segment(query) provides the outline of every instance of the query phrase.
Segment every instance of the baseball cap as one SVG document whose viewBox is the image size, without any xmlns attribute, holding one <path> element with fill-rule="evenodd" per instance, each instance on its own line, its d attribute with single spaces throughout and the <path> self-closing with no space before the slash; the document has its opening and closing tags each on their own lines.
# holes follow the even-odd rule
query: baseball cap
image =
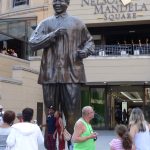
<svg viewBox="0 0 150 150">
<path fill-rule="evenodd" d="M 55 110 L 54 105 L 53 107 L 52 105 L 48 108 L 51 109 Z"/>
<path fill-rule="evenodd" d="M 19 112 L 19 114 L 18 112 L 16 116 L 18 117 L 22 117 L 22 113 Z"/>
</svg>

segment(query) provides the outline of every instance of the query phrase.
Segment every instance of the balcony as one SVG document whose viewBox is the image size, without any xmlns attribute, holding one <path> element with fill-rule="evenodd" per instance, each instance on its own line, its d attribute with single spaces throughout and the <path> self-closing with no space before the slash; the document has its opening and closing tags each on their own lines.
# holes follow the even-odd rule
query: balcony
<svg viewBox="0 0 150 150">
<path fill-rule="evenodd" d="M 136 55 L 134 56 L 144 55 L 142 56 L 150 55 L 150 45 L 148 44 L 140 44 L 142 45 L 137 44 L 131 45 L 132 44 L 128 45 L 96 45 L 95 49 L 95 53 L 92 55 L 96 56 L 105 57 L 111 56 L 109 57 L 118 56 L 126 56 L 133 55 L 131 56 Z"/>
<path fill-rule="evenodd" d="M 84 65 L 86 74 L 87 82 L 93 84 L 98 84 L 102 85 L 106 83 L 109 84 L 114 84 L 112 83 L 121 84 L 128 84 L 126 83 L 133 84 L 143 84 L 146 82 L 150 83 L 150 68 L 149 70 L 150 62 L 150 46 L 145 44 L 145 45 L 141 44 L 141 45 L 137 44 L 133 45 L 97 45 L 95 49 L 95 54 L 92 55 L 94 56 L 89 57 L 86 59 L 84 59 Z"/>
</svg>

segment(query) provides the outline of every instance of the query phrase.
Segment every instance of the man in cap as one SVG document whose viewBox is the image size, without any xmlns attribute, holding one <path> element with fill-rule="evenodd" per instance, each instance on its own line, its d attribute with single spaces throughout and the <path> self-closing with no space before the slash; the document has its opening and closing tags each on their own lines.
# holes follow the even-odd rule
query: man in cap
<svg viewBox="0 0 150 150">
<path fill-rule="evenodd" d="M 64 113 L 66 121 L 66 127 L 68 131 L 72 134 L 73 132 L 73 128 L 74 124 L 81 114 L 81 97 L 80 88 L 82 83 L 83 85 L 86 81 L 84 69 L 83 59 L 94 53 L 94 45 L 93 40 L 85 25 L 81 20 L 76 17 L 68 15 L 66 12 L 70 2 L 70 0 L 53 0 L 53 7 L 56 15 L 43 20 L 38 26 L 33 33 L 29 41 L 32 50 L 37 50 L 42 48 L 44 49 L 42 58 L 41 63 L 40 73 L 38 83 L 42 84 L 43 90 L 44 101 L 46 106 L 54 105 L 57 109 L 61 108 L 59 106 L 60 104 Z"/>
<path fill-rule="evenodd" d="M 83 106 L 82 112 L 82 116 L 76 123 L 74 127 L 74 132 L 72 137 L 73 143 L 74 141 L 74 146 L 73 150 L 94 150 L 96 149 L 95 144 L 95 142 L 97 138 L 97 134 L 94 132 L 93 131 L 92 127 L 90 123 L 90 122 L 94 117 L 95 112 L 94 111 L 92 107 L 90 106 L 85 106 L 84 108 Z"/>
<path fill-rule="evenodd" d="M 45 146 L 47 149 L 48 150 L 56 150 L 56 135 L 54 134 L 56 130 L 56 120 L 54 116 L 54 114 L 55 110 L 53 106 L 50 106 L 48 109 L 48 114 L 46 122 L 46 125 L 42 125 L 41 127 L 45 126 L 46 127 L 45 132 L 44 140 L 45 144 Z"/>
</svg>

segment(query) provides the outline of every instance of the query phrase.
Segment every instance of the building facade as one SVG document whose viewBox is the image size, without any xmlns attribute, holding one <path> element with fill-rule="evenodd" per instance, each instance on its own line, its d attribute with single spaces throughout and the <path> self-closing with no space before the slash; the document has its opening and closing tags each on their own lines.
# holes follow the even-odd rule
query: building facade
<svg viewBox="0 0 150 150">
<path fill-rule="evenodd" d="M 95 45 L 96 45 L 95 54 L 84 61 L 87 80 L 87 84 L 82 89 L 82 105 L 92 105 L 97 113 L 96 118 L 92 121 L 96 128 L 113 128 L 120 119 L 122 123 L 127 123 L 130 110 L 135 107 L 139 107 L 143 109 L 146 117 L 149 122 L 150 114 L 150 71 L 149 67 L 150 63 L 150 31 L 149 27 L 150 23 L 150 0 L 131 0 L 126 4 L 127 0 L 72 0 L 68 9 L 69 13 L 82 19 L 87 26 L 94 39 Z M 26 59 L 30 56 L 35 55 L 28 46 L 27 41 L 37 24 L 43 19 L 53 14 L 53 11 L 51 1 L 45 0 L 4 0 L 0 0 L 0 12 L 0 33 L 1 37 L 0 44 L 1 47 L 7 45 L 7 47 L 12 46 L 11 42 L 16 42 L 14 49 L 16 49 L 20 57 Z M 19 25 L 20 32 L 18 32 L 18 27 Z M 22 43 L 19 46 L 18 43 Z M 21 52 L 18 50 L 21 49 Z"/>
</svg>

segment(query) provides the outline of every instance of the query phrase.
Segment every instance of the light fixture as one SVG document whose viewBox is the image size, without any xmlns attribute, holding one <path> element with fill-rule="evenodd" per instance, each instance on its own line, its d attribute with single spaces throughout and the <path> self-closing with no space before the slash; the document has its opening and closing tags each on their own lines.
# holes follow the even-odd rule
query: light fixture
<svg viewBox="0 0 150 150">
<path fill-rule="evenodd" d="M 143 101 L 132 101 L 135 103 L 143 103 Z"/>
<path fill-rule="evenodd" d="M 135 93 L 136 97 L 136 99 L 132 97 L 131 96 L 129 92 L 120 92 L 120 93 L 129 99 L 129 100 L 138 102 L 142 101 L 142 100 L 139 95 L 136 94 L 138 93 Z"/>
</svg>

